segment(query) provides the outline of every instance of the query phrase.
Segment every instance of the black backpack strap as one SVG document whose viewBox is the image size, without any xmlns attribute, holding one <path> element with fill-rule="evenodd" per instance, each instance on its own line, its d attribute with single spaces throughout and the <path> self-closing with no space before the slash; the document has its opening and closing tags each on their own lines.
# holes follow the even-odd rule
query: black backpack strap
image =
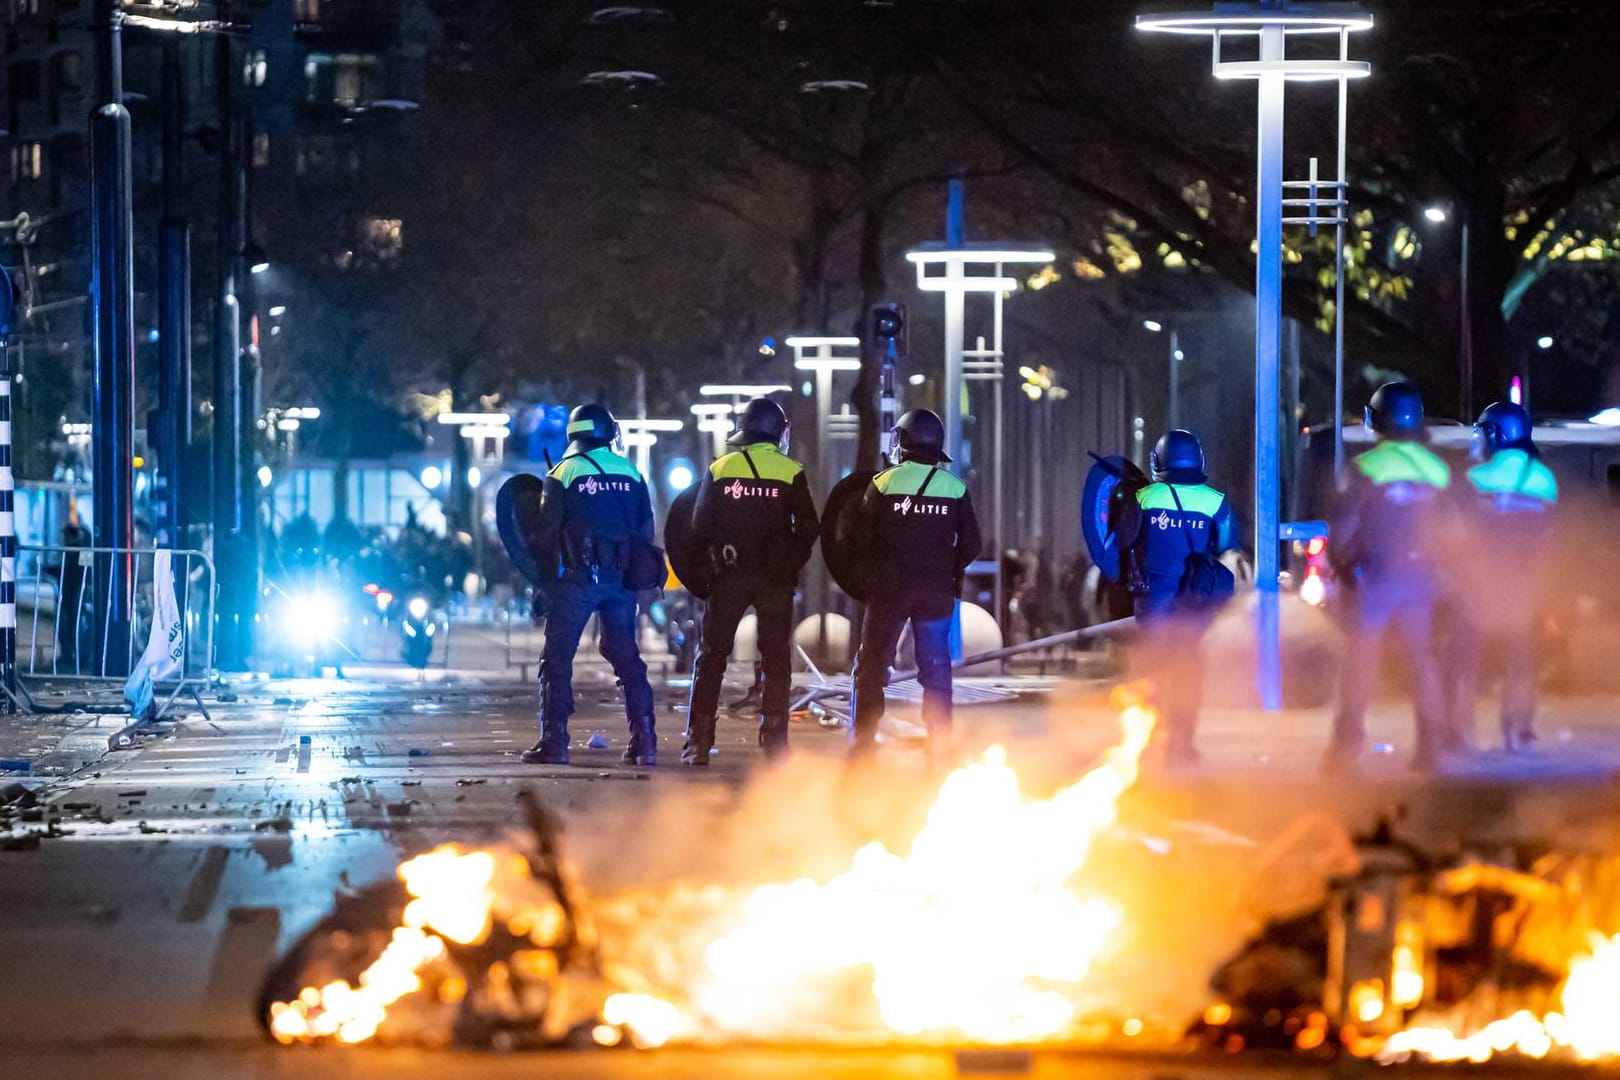
<svg viewBox="0 0 1620 1080">
<path fill-rule="evenodd" d="M 923 497 L 929 485 L 937 472 L 939 472 L 939 467 L 936 465 L 932 467 L 917 491 L 917 497 Z"/>
<path fill-rule="evenodd" d="M 573 458 L 578 458 L 584 460 L 593 467 L 598 475 L 606 475 L 607 471 L 591 457 L 589 451 L 585 451 L 577 454 L 566 454 L 558 464 Z"/>
<path fill-rule="evenodd" d="M 1165 482 L 1180 513 L 1185 517 L 1185 513 L 1174 483 Z M 1189 549 L 1189 555 L 1195 555 L 1199 554 L 1188 531 L 1184 529 L 1183 534 Z M 1208 553 L 1208 546 L 1205 551 Z"/>
<path fill-rule="evenodd" d="M 761 475 L 753 462 L 751 457 L 746 449 L 741 449 L 740 452 L 756 480 L 762 480 Z"/>
</svg>

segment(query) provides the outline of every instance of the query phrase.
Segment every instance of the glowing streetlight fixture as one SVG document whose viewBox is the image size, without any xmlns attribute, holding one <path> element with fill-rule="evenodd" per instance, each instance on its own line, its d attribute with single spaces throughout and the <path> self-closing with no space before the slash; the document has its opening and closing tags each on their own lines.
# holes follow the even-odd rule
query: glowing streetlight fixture
<svg viewBox="0 0 1620 1080">
<path fill-rule="evenodd" d="M 862 367 L 859 353 L 861 342 L 857 336 L 794 336 L 786 339 L 786 343 L 794 352 L 796 369 L 813 372 L 815 376 L 816 428 L 816 449 L 822 490 L 831 490 L 833 474 L 833 458 L 828 424 L 832 403 L 834 372 L 857 371 Z M 841 349 L 852 350 L 853 354 L 835 352 Z"/>
<path fill-rule="evenodd" d="M 673 418 L 622 418 L 618 420 L 621 442 L 626 447 L 635 451 L 636 467 L 643 477 L 647 477 L 650 467 L 650 449 L 658 442 L 657 434 L 681 431 L 685 426 L 685 420 Z"/>
<path fill-rule="evenodd" d="M 1423 213 L 1426 220 L 1432 223 L 1441 224 L 1447 221 L 1448 215 L 1446 208 L 1438 205 L 1433 205 L 1424 209 Z"/>
<path fill-rule="evenodd" d="M 791 386 L 784 384 L 705 384 L 699 388 L 700 395 L 707 397 L 728 397 L 744 399 L 767 396 L 774 393 L 791 391 Z"/>
<path fill-rule="evenodd" d="M 510 414 L 502 412 L 445 412 L 437 415 L 436 420 L 441 425 L 459 426 L 476 425 L 509 426 L 511 421 Z"/>
</svg>

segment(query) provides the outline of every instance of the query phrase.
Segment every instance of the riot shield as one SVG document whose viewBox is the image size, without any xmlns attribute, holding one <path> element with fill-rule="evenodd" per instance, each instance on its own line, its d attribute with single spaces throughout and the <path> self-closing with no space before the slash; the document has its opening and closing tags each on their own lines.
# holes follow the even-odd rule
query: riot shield
<svg viewBox="0 0 1620 1080">
<path fill-rule="evenodd" d="M 528 540 L 535 528 L 543 490 L 543 480 L 531 474 L 519 473 L 507 480 L 499 489 L 496 499 L 496 524 L 504 547 L 512 563 L 530 584 L 539 587 L 552 579 L 542 571 L 539 561 Z"/>
<path fill-rule="evenodd" d="M 682 587 L 700 599 L 707 599 L 713 586 L 713 566 L 705 544 L 699 541 L 694 530 L 694 512 L 699 487 L 695 484 L 682 492 L 672 501 L 666 519 L 664 531 L 664 547 L 671 566 Z"/>
<path fill-rule="evenodd" d="M 1081 502 L 1081 524 L 1082 534 L 1093 562 L 1104 576 L 1111 580 L 1117 580 L 1121 573 L 1118 540 L 1111 524 L 1117 520 L 1116 506 L 1124 499 L 1131 497 L 1150 481 L 1134 463 L 1119 455 L 1101 457 L 1092 452 L 1095 463 L 1086 475 Z"/>
<path fill-rule="evenodd" d="M 820 537 L 822 554 L 832 579 L 844 592 L 859 602 L 867 602 L 873 583 L 871 579 L 874 563 L 870 551 L 865 550 L 857 533 L 859 507 L 866 489 L 876 474 L 872 469 L 854 472 L 840 480 L 829 493 L 821 518 Z"/>
</svg>

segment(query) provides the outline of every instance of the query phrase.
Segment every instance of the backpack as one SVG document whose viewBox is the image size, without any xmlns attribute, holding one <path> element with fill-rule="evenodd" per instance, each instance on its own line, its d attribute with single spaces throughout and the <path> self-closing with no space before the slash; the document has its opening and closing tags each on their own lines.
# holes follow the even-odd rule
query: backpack
<svg viewBox="0 0 1620 1080">
<path fill-rule="evenodd" d="M 1178 605 L 1183 611 L 1198 612 L 1211 612 L 1222 606 L 1235 594 L 1235 576 L 1207 547 L 1201 552 L 1194 546 L 1191 536 L 1186 535 L 1189 553 L 1185 561 L 1183 573 L 1178 585 Z M 1167 484 L 1178 511 L 1185 514 L 1174 485 Z"/>
</svg>

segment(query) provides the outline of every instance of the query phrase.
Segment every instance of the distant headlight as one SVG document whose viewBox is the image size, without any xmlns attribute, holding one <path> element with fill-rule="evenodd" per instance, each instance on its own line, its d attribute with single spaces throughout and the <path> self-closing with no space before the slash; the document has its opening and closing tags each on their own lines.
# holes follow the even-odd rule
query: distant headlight
<svg viewBox="0 0 1620 1080">
<path fill-rule="evenodd" d="M 288 601 L 287 616 L 289 621 L 288 632 L 296 640 L 311 644 L 325 641 L 336 637 L 339 622 L 337 605 L 329 595 L 317 593 L 290 596 Z"/>
<path fill-rule="evenodd" d="M 1323 578 L 1319 575 L 1314 573 L 1307 576 L 1305 580 L 1300 586 L 1299 595 L 1304 602 L 1313 606 L 1322 606 L 1326 598 L 1326 587 Z"/>
<path fill-rule="evenodd" d="M 419 621 L 425 619 L 429 610 L 429 605 L 425 598 L 419 596 L 411 598 L 407 606 L 408 613 L 411 618 Z"/>
</svg>

